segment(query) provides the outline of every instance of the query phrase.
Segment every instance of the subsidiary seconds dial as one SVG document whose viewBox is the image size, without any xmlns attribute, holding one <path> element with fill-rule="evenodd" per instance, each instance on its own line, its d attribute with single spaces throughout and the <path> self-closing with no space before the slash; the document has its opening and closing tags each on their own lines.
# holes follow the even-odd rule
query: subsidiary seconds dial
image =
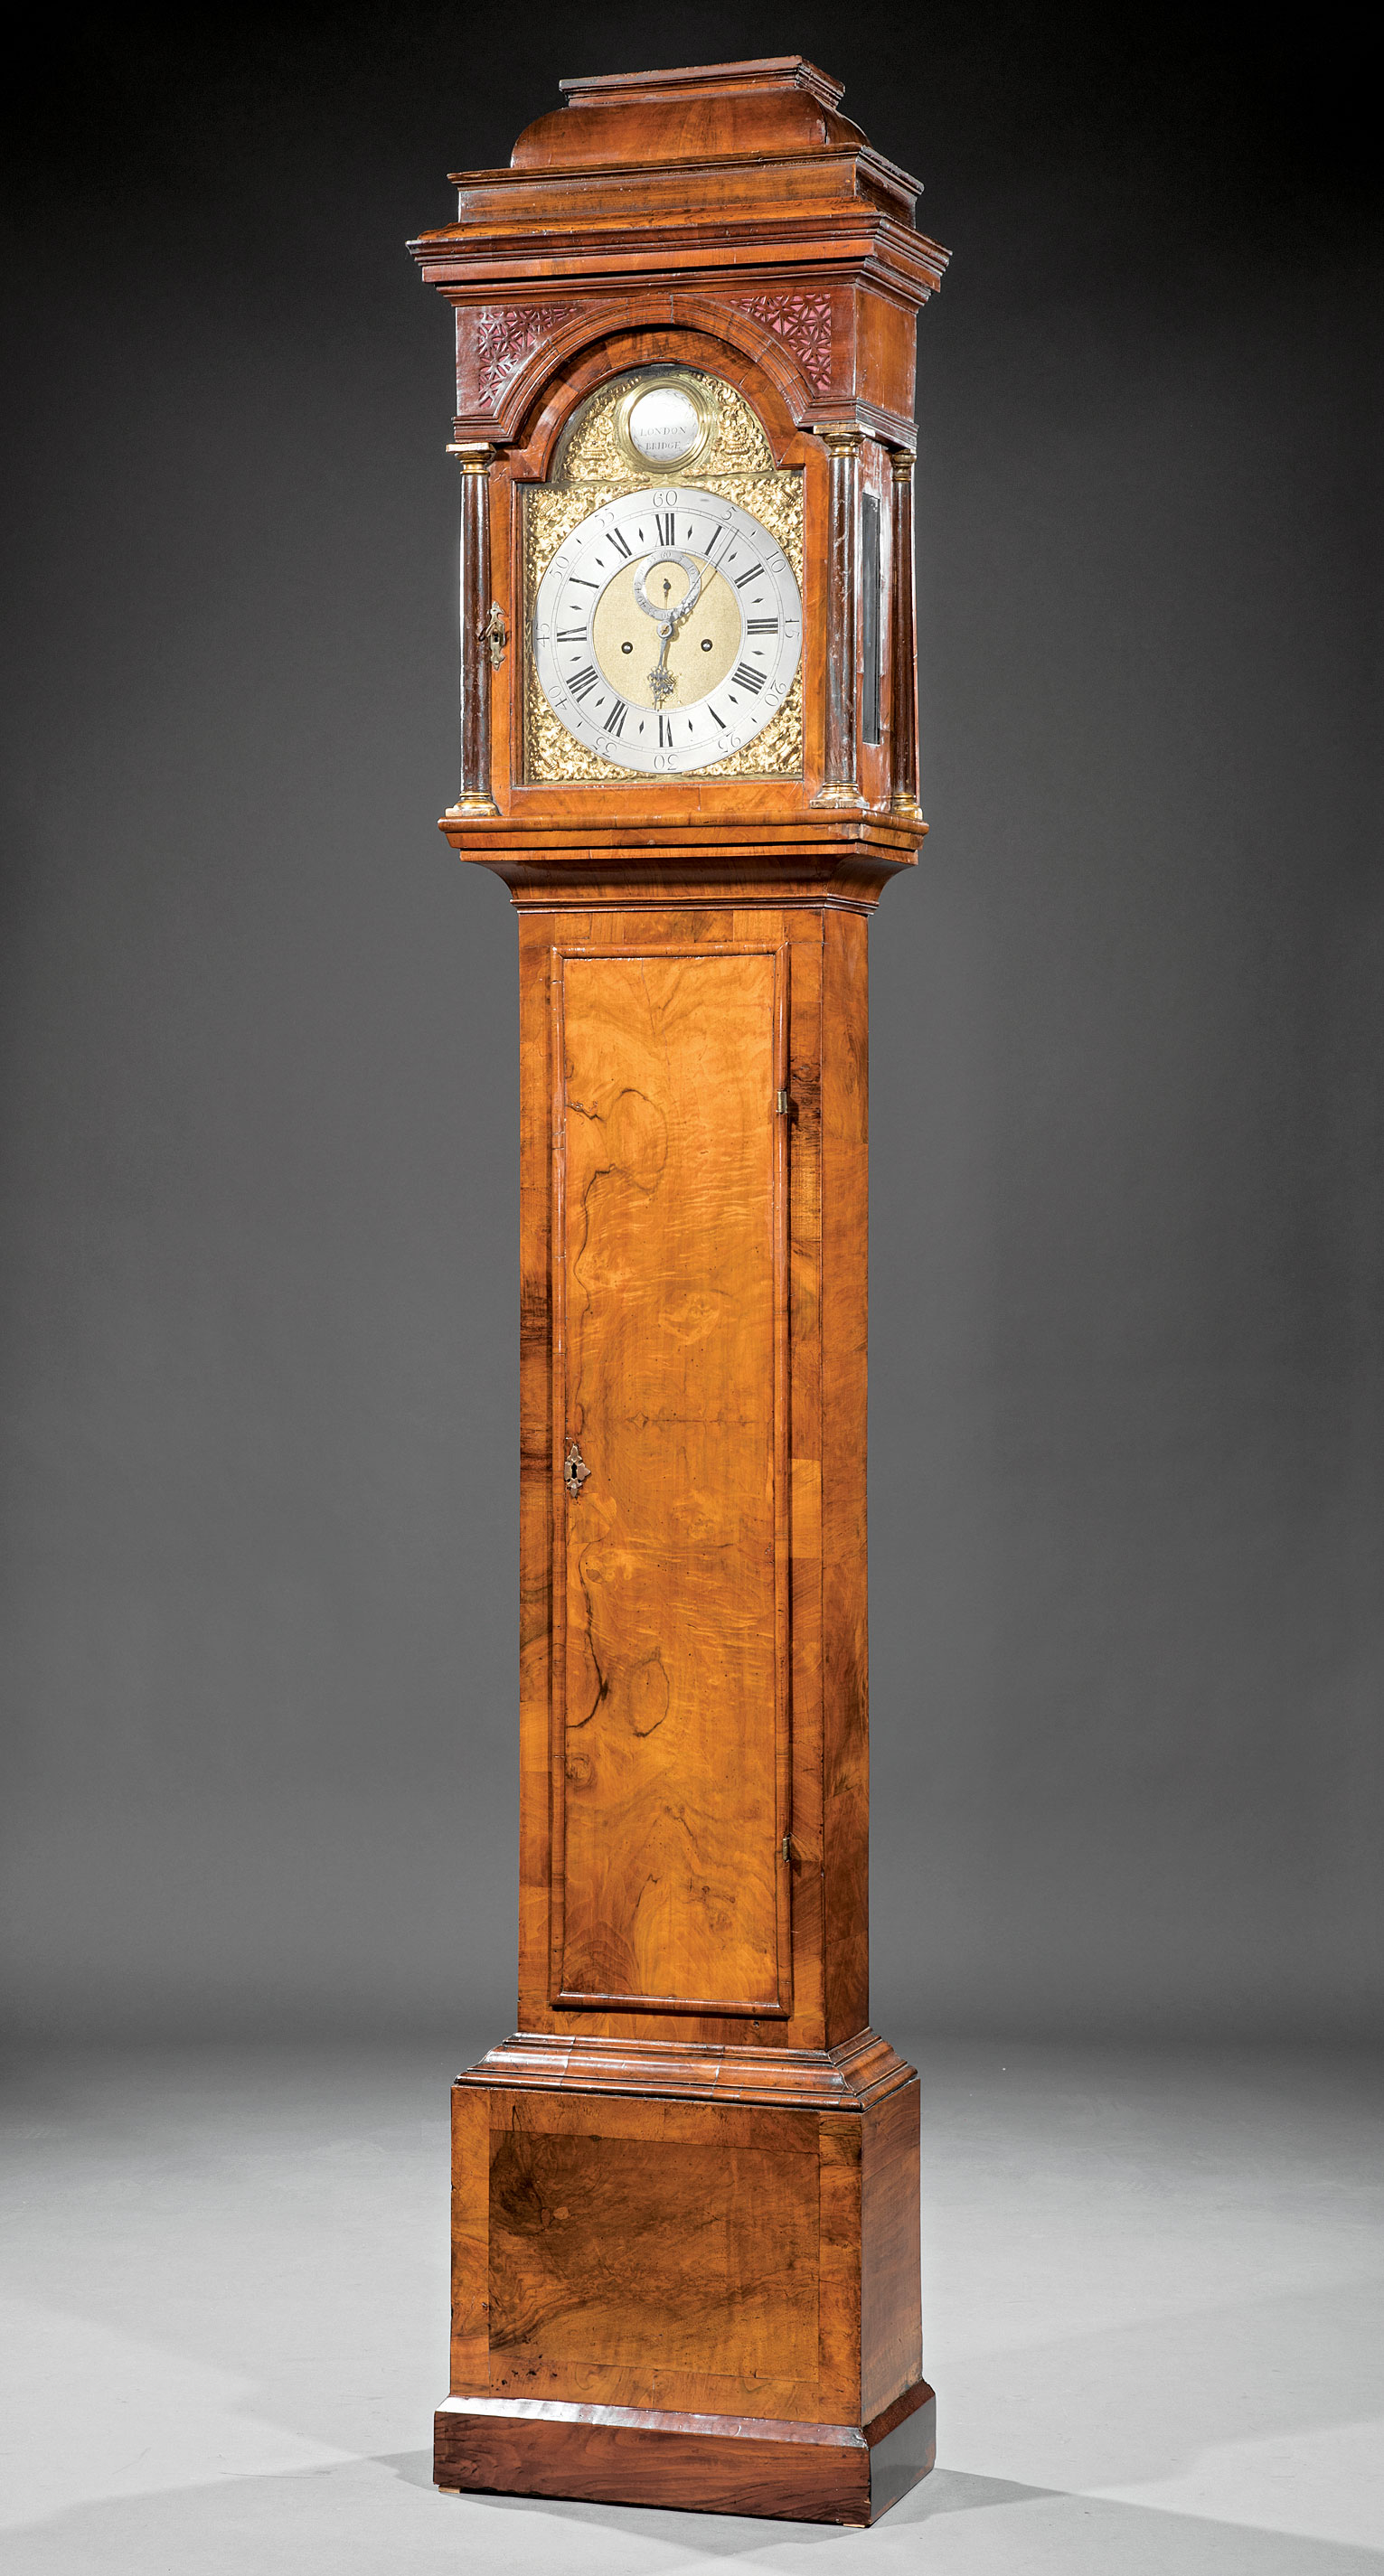
<svg viewBox="0 0 1384 2576">
<path fill-rule="evenodd" d="M 589 516 L 566 539 L 538 585 L 531 643 L 537 677 L 552 710 L 567 730 L 615 768 L 679 775 L 704 767 L 747 745 L 782 706 L 799 665 L 803 606 L 794 573 L 780 545 L 753 516 L 714 491 L 675 487 L 631 492 Z"/>
</svg>

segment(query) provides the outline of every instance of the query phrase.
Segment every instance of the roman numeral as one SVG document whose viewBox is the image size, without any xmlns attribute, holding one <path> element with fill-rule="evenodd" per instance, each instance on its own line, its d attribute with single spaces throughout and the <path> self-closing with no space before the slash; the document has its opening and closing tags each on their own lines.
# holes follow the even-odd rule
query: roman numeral
<svg viewBox="0 0 1384 2576">
<path fill-rule="evenodd" d="M 724 523 L 713 523 L 711 535 L 702 548 L 702 552 L 705 559 L 710 560 L 715 546 L 719 540 L 726 532 Z"/>
<path fill-rule="evenodd" d="M 776 635 L 779 630 L 777 617 L 746 620 L 746 632 L 752 635 Z"/>
<path fill-rule="evenodd" d="M 709 704 L 709 712 L 713 720 L 721 730 L 726 729 L 725 720 L 721 718 L 714 706 Z"/>
<path fill-rule="evenodd" d="M 623 557 L 628 560 L 631 556 L 631 549 L 618 529 L 613 529 L 608 532 L 609 540 L 618 550 Z"/>
<path fill-rule="evenodd" d="M 594 666 L 587 665 L 567 682 L 572 697 L 582 699 L 597 685 L 598 673 Z"/>
<path fill-rule="evenodd" d="M 660 749 L 672 747 L 673 739 L 671 724 L 660 715 L 658 719 L 658 740 Z"/>
<path fill-rule="evenodd" d="M 741 575 L 735 577 L 735 587 L 743 587 L 750 581 L 763 573 L 763 565 L 757 562 Z"/>
<path fill-rule="evenodd" d="M 617 736 L 621 735 L 625 718 L 628 711 L 626 703 L 617 699 L 605 721 L 604 730 Z"/>
<path fill-rule="evenodd" d="M 590 588 L 597 591 L 601 586 L 582 577 L 569 576 L 571 586 L 581 586 Z"/>
<path fill-rule="evenodd" d="M 657 531 L 660 543 L 669 547 L 673 546 L 675 534 L 674 513 L 670 511 L 666 513 L 655 513 Z"/>
<path fill-rule="evenodd" d="M 733 674 L 733 679 L 754 695 L 764 687 L 765 675 L 761 672 L 753 669 L 745 663 L 740 663 Z"/>
<path fill-rule="evenodd" d="M 556 630 L 556 640 L 561 643 L 583 641 L 587 631 L 584 624 L 573 628 Z"/>
</svg>

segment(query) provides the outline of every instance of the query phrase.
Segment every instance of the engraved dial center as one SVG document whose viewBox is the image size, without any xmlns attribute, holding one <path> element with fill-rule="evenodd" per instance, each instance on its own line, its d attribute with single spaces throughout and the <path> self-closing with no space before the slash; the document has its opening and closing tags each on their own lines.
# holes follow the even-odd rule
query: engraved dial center
<svg viewBox="0 0 1384 2576">
<path fill-rule="evenodd" d="M 690 557 L 701 582 L 688 607 L 688 573 L 671 558 L 623 567 L 602 592 L 593 618 L 592 637 L 598 667 L 629 704 L 647 708 L 688 705 L 707 696 L 733 671 L 742 640 L 742 622 L 734 591 L 714 577 L 708 564 Z M 653 679 L 661 658 L 663 673 L 674 685 L 658 693 Z M 648 610 L 641 609 L 636 586 L 641 580 L 648 600 Z"/>
</svg>

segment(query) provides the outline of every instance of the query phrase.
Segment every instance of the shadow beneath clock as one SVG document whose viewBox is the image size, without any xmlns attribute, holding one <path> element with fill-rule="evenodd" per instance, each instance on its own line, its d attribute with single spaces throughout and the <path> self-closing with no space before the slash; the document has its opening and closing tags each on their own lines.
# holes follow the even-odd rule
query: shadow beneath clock
<svg viewBox="0 0 1384 2576">
<path fill-rule="evenodd" d="M 430 2489 L 434 2486 L 433 2469 L 433 2454 L 430 2448 L 417 2451 L 390 2455 L 373 2455 L 378 2465 L 390 2471 L 405 2483 L 423 2489 Z"/>
<path fill-rule="evenodd" d="M 1113 2569 L 1182 2576 L 1282 2576 L 1369 2576 L 1384 2566 L 1384 2556 L 1369 2546 L 1231 2519 L 939 2468 L 906 2494 L 868 2531 L 856 2527 L 470 2492 L 459 2498 L 469 2544 L 480 2544 L 481 2516 L 504 2516 L 509 2530 L 496 2547 L 513 2576 L 541 2576 L 556 2564 L 569 2576 L 669 2576 L 690 2558 L 762 2566 L 788 2576 L 810 2563 L 802 2553 L 839 2546 L 884 2552 L 883 2564 L 898 2568 L 897 2545 L 902 2542 L 910 2566 L 924 2526 L 958 2514 L 978 2517 L 967 2529 L 965 2564 L 971 2576 L 1012 2576 L 1020 2565 L 1028 2576 L 1109 2576 Z M 431 2485 L 431 2455 L 415 2452 L 378 2461 L 410 2484 Z M 527 2519 L 536 2527 L 527 2542 L 521 2531 Z M 903 2537 L 910 2527 L 919 2530 L 915 2545 Z"/>
<path fill-rule="evenodd" d="M 861 2537 L 858 2527 L 789 2520 L 512 2495 L 482 2490 L 465 2490 L 467 2505 L 557 2520 L 592 2531 L 604 2529 L 631 2538 L 675 2540 L 684 2548 L 723 2558 L 761 2552 L 778 2540 L 821 2544 Z M 905 2495 L 873 2527 L 884 2531 L 951 2513 L 1052 2500 L 1060 2491 L 938 2468 Z M 434 2484 L 430 2450 L 377 2456 L 378 2463 L 409 2485 L 431 2490 Z"/>
</svg>

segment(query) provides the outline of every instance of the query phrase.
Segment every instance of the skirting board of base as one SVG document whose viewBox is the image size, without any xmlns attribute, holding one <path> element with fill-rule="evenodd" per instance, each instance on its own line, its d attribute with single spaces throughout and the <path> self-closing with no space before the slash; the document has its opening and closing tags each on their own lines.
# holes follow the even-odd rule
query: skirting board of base
<svg viewBox="0 0 1384 2576">
<path fill-rule="evenodd" d="M 864 2428 L 537 2401 L 453 2396 L 435 2417 L 435 2482 L 443 2488 L 667 2507 L 674 2509 L 862 2525 L 872 2523 L 931 2469 L 935 2455 L 935 2396 L 921 2381 Z"/>
</svg>

